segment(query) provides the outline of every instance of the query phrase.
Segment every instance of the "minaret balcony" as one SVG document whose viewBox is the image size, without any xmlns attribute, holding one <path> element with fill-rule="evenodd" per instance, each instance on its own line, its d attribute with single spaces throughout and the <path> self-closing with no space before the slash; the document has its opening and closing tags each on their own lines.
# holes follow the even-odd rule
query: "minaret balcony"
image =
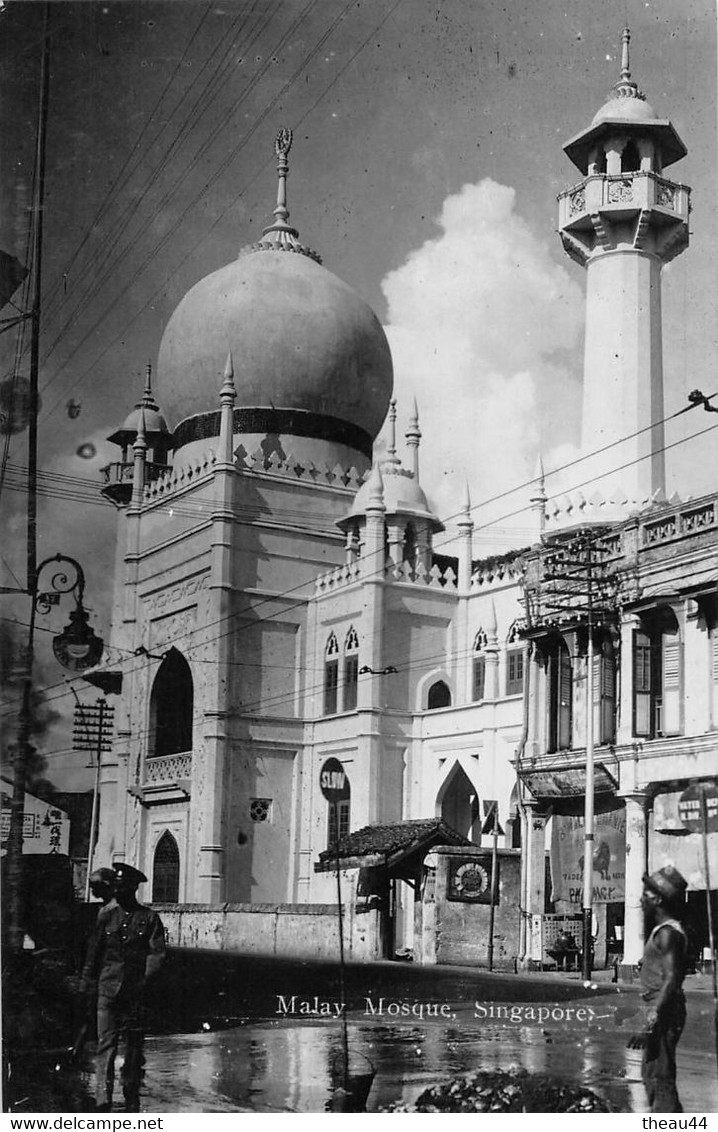
<svg viewBox="0 0 718 1132">
<path fill-rule="evenodd" d="M 690 205 L 690 189 L 685 185 L 668 180 L 650 171 L 636 171 L 617 174 L 593 174 L 577 185 L 559 194 L 559 226 L 561 230 L 576 231 L 587 230 L 593 227 L 592 217 L 600 214 L 606 219 L 620 221 L 650 211 L 650 223 L 656 227 L 674 226 L 677 221 L 688 224 Z"/>
<path fill-rule="evenodd" d="M 111 501 L 115 506 L 120 507 L 128 505 L 132 496 L 132 489 L 134 469 L 134 461 L 119 461 L 108 464 L 101 469 L 104 476 L 105 483 L 100 492 L 103 496 Z M 153 482 L 170 470 L 168 464 L 148 462 L 144 464 L 145 472 L 145 483 Z"/>
</svg>

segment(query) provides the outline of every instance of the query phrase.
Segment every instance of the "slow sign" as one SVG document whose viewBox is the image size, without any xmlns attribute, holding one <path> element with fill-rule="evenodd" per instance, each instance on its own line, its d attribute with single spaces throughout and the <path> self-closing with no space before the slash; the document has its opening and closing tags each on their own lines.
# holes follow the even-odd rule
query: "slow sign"
<svg viewBox="0 0 718 1132">
<path fill-rule="evenodd" d="M 706 833 L 718 832 L 718 788 L 714 782 L 692 783 L 683 793 L 678 803 L 678 812 L 680 820 L 686 828 L 693 832 L 703 832 L 703 813 L 706 817 Z M 703 799 L 706 801 L 704 810 Z"/>
<path fill-rule="evenodd" d="M 333 757 L 326 760 L 322 766 L 320 773 L 320 788 L 324 797 L 328 802 L 336 804 L 349 799 L 350 795 L 350 786 L 348 777 L 340 761 Z"/>
</svg>

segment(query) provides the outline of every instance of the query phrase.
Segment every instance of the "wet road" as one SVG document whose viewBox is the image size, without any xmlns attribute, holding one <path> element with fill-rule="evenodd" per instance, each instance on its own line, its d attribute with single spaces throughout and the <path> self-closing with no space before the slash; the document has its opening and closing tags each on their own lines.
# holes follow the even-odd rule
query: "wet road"
<svg viewBox="0 0 718 1132">
<path fill-rule="evenodd" d="M 353 1001 L 347 1016 L 350 1057 L 354 1066 L 373 1065 L 375 1076 L 367 1107 L 371 1112 L 395 1102 L 412 1102 L 425 1087 L 473 1070 L 515 1066 L 552 1075 L 593 1089 L 623 1112 L 644 1112 L 645 1102 L 640 1077 L 640 1053 L 625 1048 L 638 1001 L 633 993 L 586 999 L 578 982 L 570 999 L 530 1002 L 519 984 L 515 1001 L 491 1002 L 491 986 L 483 986 L 478 1000 L 474 985 L 464 999 L 446 1002 L 443 1017 L 407 1018 L 373 1014 L 363 1001 Z M 218 1111 L 258 1111 L 322 1112 L 342 1066 L 342 1024 L 339 1019 L 277 1015 L 278 995 L 267 998 L 265 1016 L 242 1020 L 215 1031 L 209 1021 L 202 1032 L 148 1037 L 143 1109 L 148 1112 Z M 686 1112 L 717 1112 L 718 1102 L 712 1022 L 712 1001 L 706 993 L 689 995 L 689 1022 L 679 1048 L 679 1088 Z M 398 1003 L 431 1002 L 440 1006 L 442 1000 L 431 993 L 441 988 L 427 982 L 427 996 L 416 998 L 416 989 L 395 998 Z M 537 1012 L 551 1008 L 554 1015 L 547 1018 Z"/>
</svg>

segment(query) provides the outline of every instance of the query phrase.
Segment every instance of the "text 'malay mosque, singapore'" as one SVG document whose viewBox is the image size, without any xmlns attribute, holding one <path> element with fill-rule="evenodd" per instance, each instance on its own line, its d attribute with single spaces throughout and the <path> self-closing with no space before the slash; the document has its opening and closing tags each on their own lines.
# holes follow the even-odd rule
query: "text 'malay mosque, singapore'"
<svg viewBox="0 0 718 1132">
<path fill-rule="evenodd" d="M 718 496 L 667 500 L 664 489 L 661 270 L 687 247 L 690 190 L 673 173 L 687 149 L 669 120 L 658 115 L 631 77 L 625 30 L 620 78 L 590 124 L 563 146 L 579 180 L 559 196 L 559 230 L 564 249 L 587 273 L 582 442 L 594 485 L 570 499 L 547 500 L 541 475 L 526 500 L 534 533 L 531 546 L 483 560 L 473 557 L 471 501 L 457 499 L 458 535 L 452 556 L 439 554 L 443 525 L 421 486 L 421 428 L 416 407 L 394 404 L 391 354 L 383 329 L 369 306 L 321 263 L 289 221 L 286 191 L 291 133 L 277 137 L 279 187 L 273 222 L 228 265 L 198 282 L 181 301 L 165 328 L 154 373 L 136 407 L 110 438 L 119 450 L 103 491 L 117 505 L 119 526 L 110 656 L 88 679 L 116 695 L 117 735 L 101 774 L 98 863 L 127 860 L 150 877 L 146 898 L 161 906 L 172 944 L 336 958 L 338 856 L 347 956 L 357 962 L 412 953 L 415 962 L 475 963 L 517 968 L 547 965 L 558 929 L 580 936 L 586 767 L 588 637 L 592 634 L 596 825 L 593 906 L 596 967 L 617 961 L 628 971 L 641 957 L 641 875 L 672 861 L 689 880 L 688 909 L 697 951 L 708 942 L 701 838 L 678 820 L 678 798 L 690 782 L 715 776 L 718 765 Z M 344 772 L 340 801 L 327 802 L 319 775 L 329 758 Z M 388 447 L 375 459 L 372 445 L 389 414 Z M 493 843 L 498 875 L 491 909 Z M 709 835 L 718 873 L 718 834 Z"/>
</svg>

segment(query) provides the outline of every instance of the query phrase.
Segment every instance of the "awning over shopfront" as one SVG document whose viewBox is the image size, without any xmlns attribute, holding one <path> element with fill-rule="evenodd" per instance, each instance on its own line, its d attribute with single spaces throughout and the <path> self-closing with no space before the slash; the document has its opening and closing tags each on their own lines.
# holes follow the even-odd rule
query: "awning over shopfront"
<svg viewBox="0 0 718 1132">
<path fill-rule="evenodd" d="M 383 867 L 396 879 L 413 879 L 417 866 L 429 850 L 438 845 L 468 845 L 472 843 L 440 819 L 417 819 L 382 825 L 370 825 L 346 835 L 340 839 L 338 849 L 333 847 L 321 852 L 314 871 L 329 871 L 335 868 L 338 857 L 343 868 L 357 867 L 362 868 Z"/>
<path fill-rule="evenodd" d="M 536 799 L 552 799 L 585 795 L 586 772 L 585 761 L 556 768 L 533 770 L 519 770 L 519 776 Z M 602 762 L 596 762 L 594 770 L 595 793 L 615 794 L 618 785 L 617 781 Z"/>
</svg>

